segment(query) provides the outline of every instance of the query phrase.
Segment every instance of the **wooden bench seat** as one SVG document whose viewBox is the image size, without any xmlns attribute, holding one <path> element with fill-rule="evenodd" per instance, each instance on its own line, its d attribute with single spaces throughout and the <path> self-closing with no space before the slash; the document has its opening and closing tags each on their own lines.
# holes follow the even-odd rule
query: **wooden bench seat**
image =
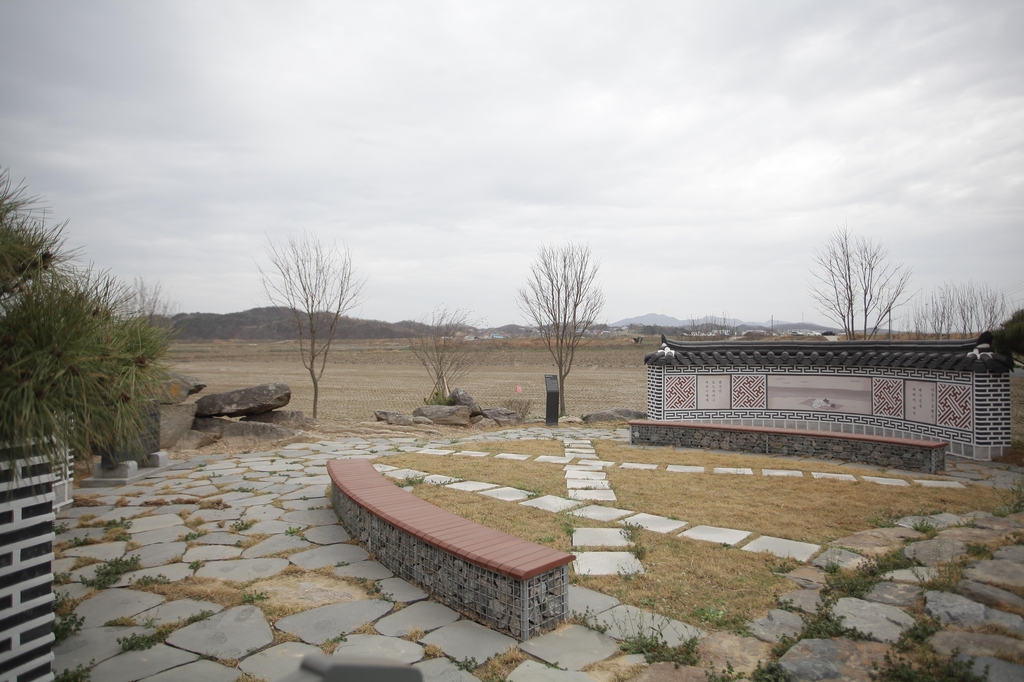
<svg viewBox="0 0 1024 682">
<path fill-rule="evenodd" d="M 342 522 L 391 572 L 424 588 L 444 603 L 519 639 L 529 638 L 556 625 L 568 615 L 568 566 L 576 557 L 486 527 L 439 508 L 405 491 L 376 471 L 367 459 L 329 461 L 327 467 L 332 483 L 332 502 Z"/>
</svg>

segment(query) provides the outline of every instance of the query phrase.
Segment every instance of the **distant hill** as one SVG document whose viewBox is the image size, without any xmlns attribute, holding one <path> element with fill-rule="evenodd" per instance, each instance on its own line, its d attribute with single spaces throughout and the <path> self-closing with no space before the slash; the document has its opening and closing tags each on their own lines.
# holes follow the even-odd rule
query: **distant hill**
<svg viewBox="0 0 1024 682">
<path fill-rule="evenodd" d="M 819 333 L 836 328 L 808 322 L 797 323 L 778 320 L 762 322 L 749 322 L 733 318 L 718 317 L 709 315 L 698 318 L 683 320 L 666 315 L 654 313 L 649 313 L 644 315 L 620 320 L 607 325 L 611 327 L 628 327 L 633 331 L 649 334 L 665 334 L 669 336 L 691 331 L 711 332 L 715 330 L 728 330 L 734 334 L 742 334 L 748 331 L 753 331 L 774 329 L 775 332 L 806 332 Z"/>
<path fill-rule="evenodd" d="M 289 309 L 280 307 L 263 307 L 240 312 L 223 314 L 207 313 L 181 313 L 170 318 L 179 341 L 232 340 L 290 340 L 298 338 L 296 327 Z M 364 339 L 408 338 L 420 323 L 409 321 L 394 323 L 345 317 L 339 323 L 337 338 Z"/>
</svg>

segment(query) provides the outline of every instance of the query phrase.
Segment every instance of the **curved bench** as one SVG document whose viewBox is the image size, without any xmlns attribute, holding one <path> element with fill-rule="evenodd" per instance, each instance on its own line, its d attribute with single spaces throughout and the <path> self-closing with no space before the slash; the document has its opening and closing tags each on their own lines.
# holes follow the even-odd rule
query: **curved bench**
<svg viewBox="0 0 1024 682">
<path fill-rule="evenodd" d="M 576 557 L 486 527 L 439 508 L 401 489 L 378 472 L 367 459 L 333 460 L 326 465 L 332 482 L 331 501 L 343 525 L 374 554 L 379 562 L 401 578 L 419 585 L 446 605 L 519 640 L 526 640 L 554 627 L 568 616 L 568 565 Z"/>
<path fill-rule="evenodd" d="M 669 421 L 638 420 L 630 422 L 630 441 L 633 445 L 672 446 L 692 448 L 705 448 L 753 453 L 799 455 L 864 463 L 894 469 L 915 470 L 934 475 L 944 471 L 945 452 L 949 444 L 945 442 L 797 429 Z"/>
</svg>

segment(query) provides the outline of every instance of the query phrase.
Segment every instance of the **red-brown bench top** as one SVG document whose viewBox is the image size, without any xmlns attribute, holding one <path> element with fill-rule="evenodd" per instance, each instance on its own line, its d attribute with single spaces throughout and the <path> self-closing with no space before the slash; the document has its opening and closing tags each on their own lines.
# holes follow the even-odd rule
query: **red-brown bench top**
<svg viewBox="0 0 1024 682">
<path fill-rule="evenodd" d="M 370 513 L 425 542 L 471 563 L 518 580 L 525 580 L 571 562 L 575 556 L 539 545 L 481 525 L 439 508 L 403 490 L 384 477 L 365 459 L 328 461 L 327 468 L 332 481 L 345 495 Z"/>
<path fill-rule="evenodd" d="M 853 434 L 825 431 L 814 431 L 806 429 L 795 429 L 771 427 L 763 427 L 723 424 L 712 424 L 696 422 L 687 422 L 644 420 L 629 421 L 629 425 L 679 428 L 704 429 L 750 433 L 761 433 L 781 435 L 843 439 L 875 442 L 910 447 L 916 447 L 932 449 L 941 449 L 948 446 L 948 442 L 938 441 L 931 441 L 860 434 Z"/>
</svg>

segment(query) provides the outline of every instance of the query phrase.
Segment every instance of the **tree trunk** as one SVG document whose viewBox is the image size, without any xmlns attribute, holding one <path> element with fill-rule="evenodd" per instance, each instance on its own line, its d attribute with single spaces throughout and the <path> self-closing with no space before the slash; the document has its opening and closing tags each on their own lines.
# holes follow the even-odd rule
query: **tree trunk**
<svg viewBox="0 0 1024 682">
<path fill-rule="evenodd" d="M 318 380 L 313 371 L 311 369 L 310 374 L 312 380 L 313 388 L 312 417 L 313 419 L 317 419 L 318 413 Z"/>
<path fill-rule="evenodd" d="M 564 416 L 566 413 L 564 384 L 565 376 L 560 370 L 558 375 L 559 397 L 559 416 Z"/>
</svg>

